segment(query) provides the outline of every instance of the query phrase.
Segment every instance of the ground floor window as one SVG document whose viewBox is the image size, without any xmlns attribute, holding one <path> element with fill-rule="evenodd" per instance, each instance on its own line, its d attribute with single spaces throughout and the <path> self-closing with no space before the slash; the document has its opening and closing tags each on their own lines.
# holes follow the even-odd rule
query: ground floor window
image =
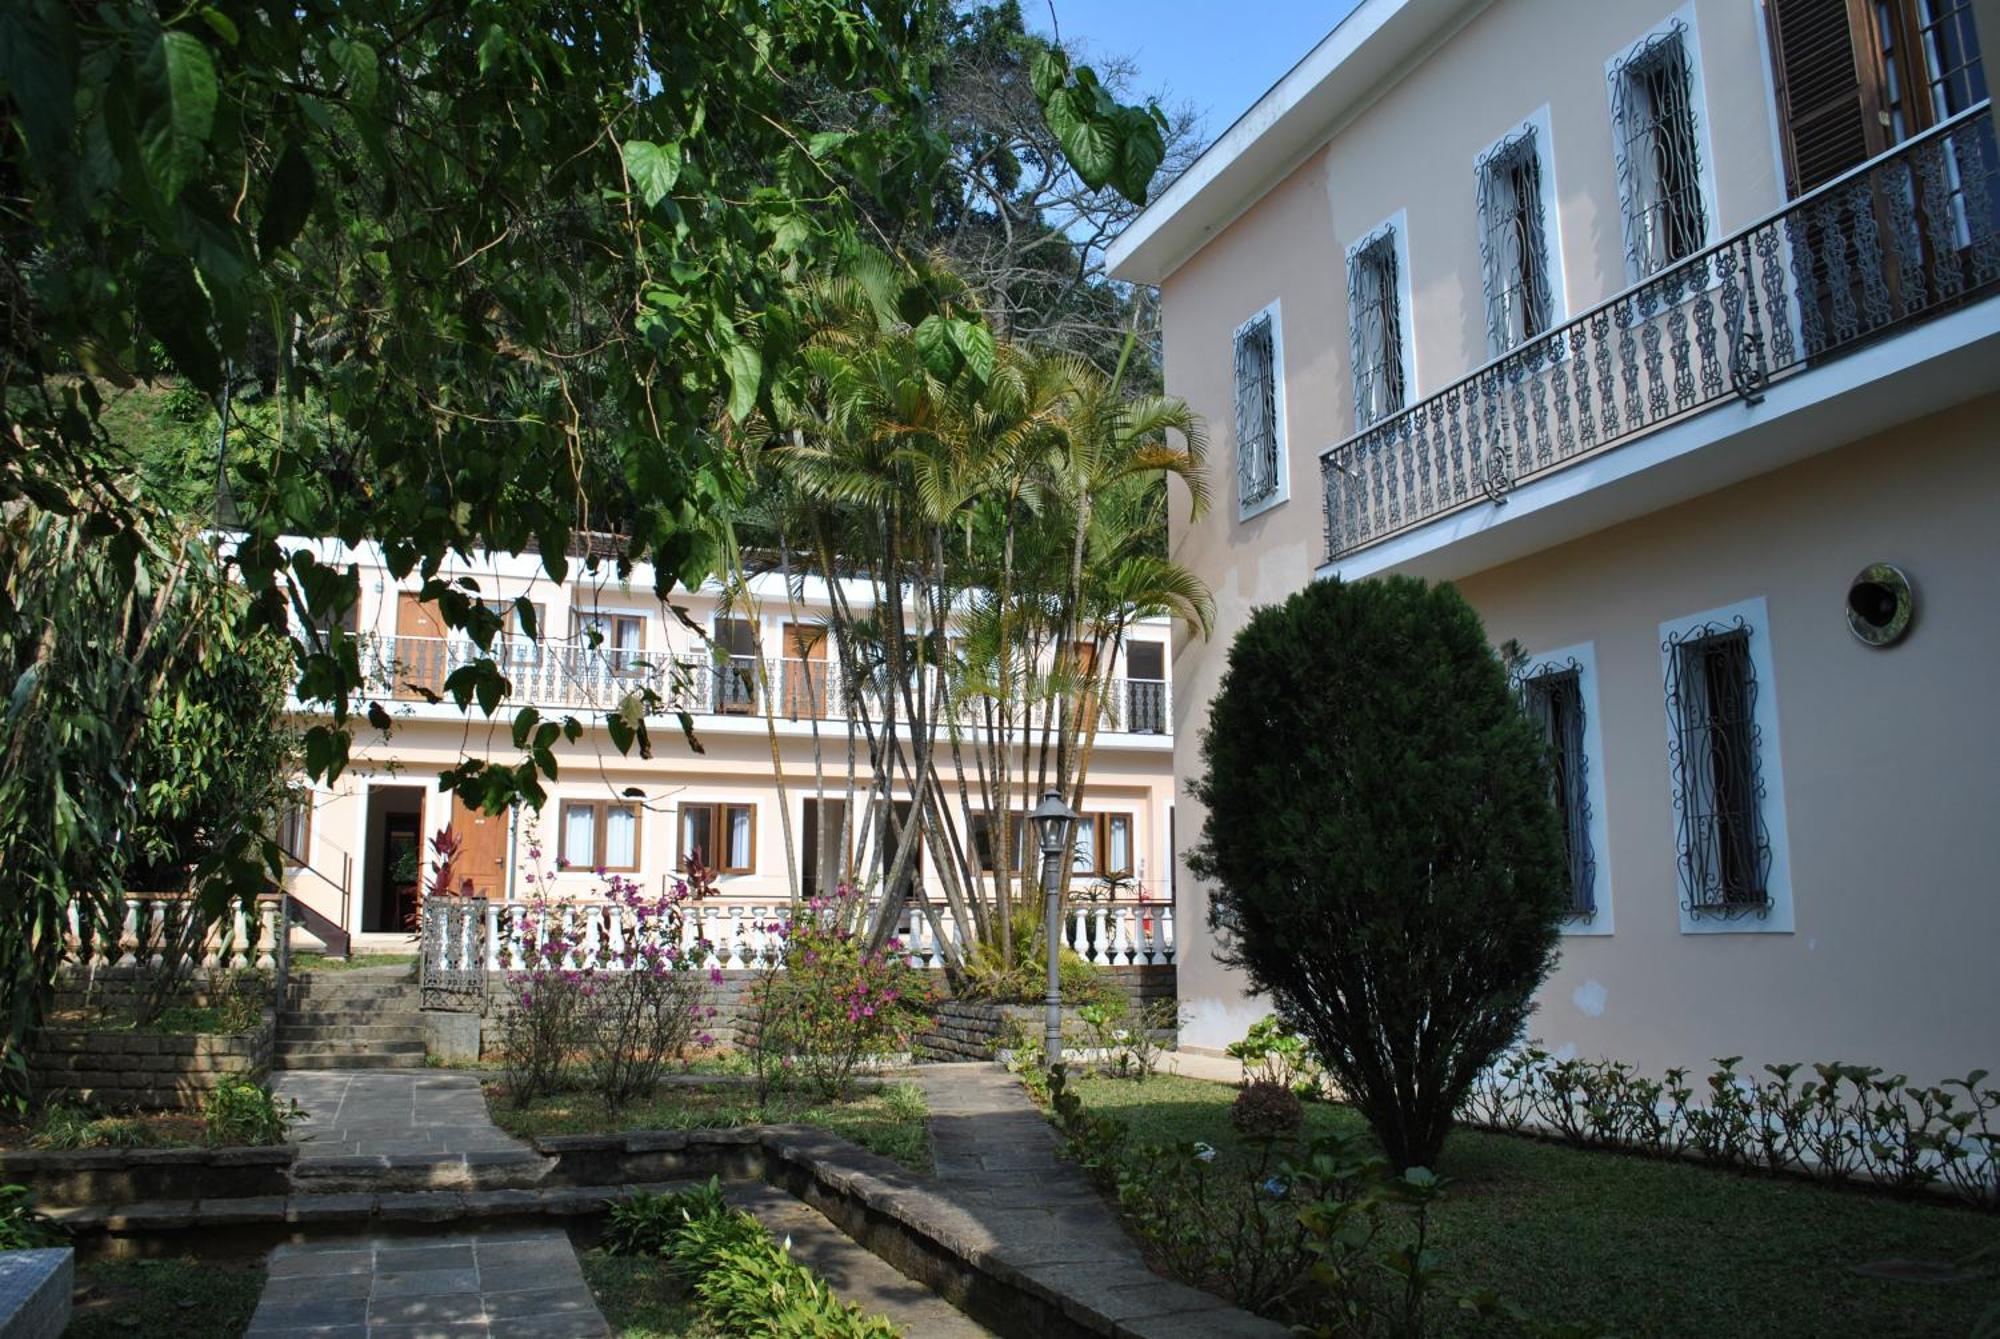
<svg viewBox="0 0 2000 1339">
<path fill-rule="evenodd" d="M 680 853 L 683 870 L 691 857 L 697 857 L 721 874 L 753 874 L 755 866 L 755 808 L 752 804 L 697 802 L 681 804 L 679 812 Z"/>
<path fill-rule="evenodd" d="M 639 867 L 639 820 L 636 806 L 623 803 L 573 800 L 562 803 L 558 850 L 558 859 L 564 867 L 574 869 L 601 869 L 607 872 L 634 873 Z"/>
</svg>

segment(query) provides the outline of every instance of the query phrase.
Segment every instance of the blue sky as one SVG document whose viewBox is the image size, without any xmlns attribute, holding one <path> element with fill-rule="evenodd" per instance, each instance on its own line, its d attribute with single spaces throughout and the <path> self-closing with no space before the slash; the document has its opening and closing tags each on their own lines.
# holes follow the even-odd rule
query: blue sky
<svg viewBox="0 0 2000 1339">
<path fill-rule="evenodd" d="M 1131 56 L 1140 70 L 1136 92 L 1158 95 L 1168 106 L 1191 101 L 1203 117 L 1204 138 L 1213 140 L 1355 7 L 1359 0 L 1088 0 L 1055 0 L 1055 14 L 1064 40 L 1083 43 L 1086 59 L 1101 52 Z M 1022 0 L 1023 17 L 1030 29 L 1047 32 L 1050 26 L 1049 0 Z"/>
</svg>

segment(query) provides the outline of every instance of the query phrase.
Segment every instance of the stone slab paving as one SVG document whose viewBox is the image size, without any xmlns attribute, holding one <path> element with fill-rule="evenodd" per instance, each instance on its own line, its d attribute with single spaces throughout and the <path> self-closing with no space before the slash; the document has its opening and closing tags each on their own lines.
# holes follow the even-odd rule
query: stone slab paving
<svg viewBox="0 0 2000 1339">
<path fill-rule="evenodd" d="M 295 1070 L 278 1073 L 272 1085 L 277 1095 L 298 1100 L 306 1118 L 295 1125 L 289 1139 L 302 1145 L 301 1157 L 455 1155 L 477 1152 L 531 1152 L 524 1143 L 507 1135 L 490 1121 L 478 1075 L 440 1071 Z"/>
<path fill-rule="evenodd" d="M 765 1185 L 740 1183 L 726 1187 L 729 1202 L 754 1214 L 775 1237 L 788 1244 L 791 1255 L 812 1270 L 841 1299 L 889 1320 L 909 1339 L 985 1339 L 993 1333 L 859 1244 L 815 1210 L 786 1193 Z"/>
<path fill-rule="evenodd" d="M 276 1247 L 268 1261 L 269 1279 L 245 1339 L 532 1339 L 603 1339 L 610 1331 L 586 1284 L 574 1250 L 562 1229 L 547 1229 L 441 1238 L 333 1239 Z"/>
<path fill-rule="evenodd" d="M 1122 1339 L 1284 1339 L 1286 1328 L 1235 1308 L 1216 1297 L 1153 1274 L 1117 1216 L 1075 1165 L 1060 1157 L 1058 1135 L 1012 1074 L 992 1062 L 925 1065 L 914 1073 L 929 1102 L 936 1182 L 955 1210 L 966 1215 L 999 1259 L 1025 1276 L 1029 1286 L 1063 1298 L 1063 1310 L 1099 1333 L 1115 1333 Z"/>
</svg>

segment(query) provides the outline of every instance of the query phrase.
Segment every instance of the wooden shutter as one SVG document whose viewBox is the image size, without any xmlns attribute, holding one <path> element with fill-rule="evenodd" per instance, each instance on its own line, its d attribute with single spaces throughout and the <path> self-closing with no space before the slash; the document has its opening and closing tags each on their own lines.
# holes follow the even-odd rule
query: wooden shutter
<svg viewBox="0 0 2000 1339">
<path fill-rule="evenodd" d="M 1855 167 L 1888 148 L 1888 132 L 1881 122 L 1880 67 L 1875 57 L 1866 0 L 1766 0 L 1789 187 L 1794 197 Z"/>
</svg>

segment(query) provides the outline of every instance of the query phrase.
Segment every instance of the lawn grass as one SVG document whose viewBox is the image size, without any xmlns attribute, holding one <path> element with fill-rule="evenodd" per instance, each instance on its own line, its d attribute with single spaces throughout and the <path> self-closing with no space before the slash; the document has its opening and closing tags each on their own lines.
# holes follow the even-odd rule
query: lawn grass
<svg viewBox="0 0 2000 1339">
<path fill-rule="evenodd" d="M 615 1339 L 721 1339 L 721 1333 L 700 1315 L 658 1258 L 616 1256 L 600 1249 L 580 1252 L 582 1270 Z"/>
<path fill-rule="evenodd" d="M 99 1260 L 81 1263 L 76 1268 L 77 1294 L 65 1339 L 234 1339 L 246 1330 L 265 1282 L 265 1273 L 259 1261 L 229 1262 L 166 1259 L 130 1261 Z"/>
<path fill-rule="evenodd" d="M 861 1091 L 845 1103 L 823 1103 L 800 1097 L 779 1097 L 760 1107 L 746 1084 L 663 1085 L 656 1097 L 610 1111 L 593 1093 L 575 1092 L 539 1099 L 525 1109 L 516 1106 L 500 1083 L 486 1084 L 489 1111 L 497 1125 L 518 1137 L 655 1129 L 727 1128 L 750 1124 L 801 1123 L 820 1127 L 922 1173 L 931 1170 L 931 1145 L 926 1121 L 928 1113 L 921 1090 L 913 1084 L 892 1082 Z"/>
<path fill-rule="evenodd" d="M 1468 1129 L 1454 1133 L 1436 1170 L 1450 1183 L 1434 1217 L 1433 1245 L 1444 1254 L 1448 1286 L 1457 1292 L 1491 1289 L 1548 1321 L 1576 1320 L 1622 1336 L 1914 1336 L 1969 1335 L 1988 1308 L 2000 1306 L 2000 1217 L 1953 1205 L 1908 1200 L 1678 1162 L 1574 1149 L 1522 1137 Z M 1160 1075 L 1143 1084 L 1111 1079 L 1083 1079 L 1074 1086 L 1088 1109 L 1126 1119 L 1140 1142 L 1205 1141 L 1218 1149 L 1217 1169 L 1241 1165 L 1246 1152 L 1227 1121 L 1233 1086 Z M 1893 1259 L 1959 1263 L 1984 1250 L 1989 1262 L 1964 1282 L 1924 1283 L 1861 1277 L 1854 1266 Z M 1307 1134 L 1364 1129 L 1361 1118 L 1343 1106 L 1307 1104 Z"/>
</svg>

